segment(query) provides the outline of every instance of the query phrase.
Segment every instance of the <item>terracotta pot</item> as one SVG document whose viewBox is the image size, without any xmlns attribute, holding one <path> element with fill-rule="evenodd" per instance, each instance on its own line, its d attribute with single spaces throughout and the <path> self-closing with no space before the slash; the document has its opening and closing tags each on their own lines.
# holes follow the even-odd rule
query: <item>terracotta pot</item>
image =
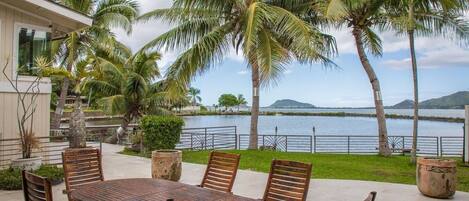
<svg viewBox="0 0 469 201">
<path fill-rule="evenodd" d="M 169 180 L 173 181 L 177 181 L 180 179 L 182 170 L 182 152 L 177 150 L 158 150 L 152 152 L 152 178 Z"/>
<path fill-rule="evenodd" d="M 417 185 L 420 192 L 425 195 L 430 197 L 439 198 L 448 198 L 452 197 L 455 193 L 457 180 L 456 173 L 456 162 L 453 160 L 442 159 L 432 158 L 418 158 L 417 165 Z"/>
<path fill-rule="evenodd" d="M 16 159 L 12 160 L 11 165 L 11 167 L 16 168 L 18 168 L 22 170 L 33 171 L 39 169 L 42 164 L 42 157 L 31 157 L 33 158 L 20 159 Z"/>
</svg>

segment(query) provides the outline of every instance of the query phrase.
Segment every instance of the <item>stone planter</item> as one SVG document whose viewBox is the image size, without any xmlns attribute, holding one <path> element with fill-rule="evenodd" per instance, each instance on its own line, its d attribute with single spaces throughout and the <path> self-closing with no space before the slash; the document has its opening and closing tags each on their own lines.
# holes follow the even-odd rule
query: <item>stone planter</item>
<svg viewBox="0 0 469 201">
<path fill-rule="evenodd" d="M 448 198 L 452 197 L 455 193 L 456 189 L 456 163 L 454 160 L 450 160 L 433 158 L 418 158 L 417 165 L 417 185 L 420 192 L 425 195 L 430 197 L 439 198 Z"/>
<path fill-rule="evenodd" d="M 18 168 L 22 170 L 33 171 L 39 169 L 42 164 L 42 157 L 34 157 L 32 158 L 20 159 L 16 159 L 12 160 L 11 165 L 11 167 L 16 168 Z"/>
<path fill-rule="evenodd" d="M 182 170 L 182 152 L 177 150 L 158 150 L 152 152 L 152 178 L 169 180 L 173 181 L 177 181 L 180 179 Z"/>
</svg>

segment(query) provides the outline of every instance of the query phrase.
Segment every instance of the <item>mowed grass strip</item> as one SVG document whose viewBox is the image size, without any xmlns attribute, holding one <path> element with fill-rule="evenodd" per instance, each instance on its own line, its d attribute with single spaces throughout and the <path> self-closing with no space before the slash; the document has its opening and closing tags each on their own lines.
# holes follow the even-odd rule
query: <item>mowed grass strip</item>
<svg viewBox="0 0 469 201">
<path fill-rule="evenodd" d="M 237 150 L 229 150 L 224 152 L 241 154 L 240 169 L 252 170 L 262 172 L 269 172 L 272 159 L 283 159 L 304 162 L 313 164 L 313 170 L 312 177 L 323 179 L 336 179 L 359 180 L 409 184 L 416 184 L 416 166 L 411 164 L 409 156 L 401 156 L 383 157 L 375 155 L 357 155 L 335 154 L 321 154 L 282 152 L 268 151 Z M 183 161 L 189 163 L 206 164 L 208 160 L 209 151 L 184 151 L 183 156 Z M 469 192 L 469 167 L 465 167 L 459 162 L 457 170 L 458 181 L 457 190 L 462 191 Z M 462 161 L 458 157 L 457 161 Z"/>
</svg>

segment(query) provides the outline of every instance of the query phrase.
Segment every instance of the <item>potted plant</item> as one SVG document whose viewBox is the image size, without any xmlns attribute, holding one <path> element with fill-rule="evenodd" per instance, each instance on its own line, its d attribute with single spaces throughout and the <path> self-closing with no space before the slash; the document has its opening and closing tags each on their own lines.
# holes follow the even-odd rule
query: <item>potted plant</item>
<svg viewBox="0 0 469 201">
<path fill-rule="evenodd" d="M 152 177 L 155 178 L 176 181 L 180 180 L 182 169 L 182 152 L 178 150 L 175 150 L 176 145 L 179 141 L 180 136 L 184 122 L 180 117 L 172 116 L 146 116 L 141 119 L 140 126 L 144 132 L 143 137 L 143 143 L 146 149 L 152 151 Z"/>
<path fill-rule="evenodd" d="M 18 124 L 18 132 L 21 149 L 22 157 L 17 159 L 12 160 L 11 167 L 29 170 L 36 170 L 42 165 L 42 158 L 38 156 L 33 156 L 32 153 L 34 149 L 39 149 L 40 143 L 33 130 L 34 120 L 34 116 L 37 106 L 36 100 L 40 93 L 40 82 L 43 77 L 51 73 L 51 71 L 47 68 L 36 68 L 32 73 L 35 77 L 30 81 L 26 87 L 19 87 L 18 81 L 19 73 L 16 74 L 16 79 L 10 78 L 6 72 L 8 65 L 8 59 L 2 71 L 5 77 L 17 95 L 17 114 L 16 116 Z M 38 67 L 46 63 L 46 59 L 42 57 L 38 57 L 35 61 Z"/>
</svg>

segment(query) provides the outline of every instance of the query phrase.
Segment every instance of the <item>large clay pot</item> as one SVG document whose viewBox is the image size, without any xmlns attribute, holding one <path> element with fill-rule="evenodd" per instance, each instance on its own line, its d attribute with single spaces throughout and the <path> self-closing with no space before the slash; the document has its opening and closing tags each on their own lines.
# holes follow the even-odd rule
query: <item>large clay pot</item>
<svg viewBox="0 0 469 201">
<path fill-rule="evenodd" d="M 432 158 L 418 158 L 417 165 L 417 185 L 420 192 L 425 195 L 430 197 L 439 198 L 448 198 L 452 197 L 455 193 L 456 189 L 456 162 L 453 160 L 442 159 Z"/>
<path fill-rule="evenodd" d="M 39 169 L 42 164 L 42 157 L 31 157 L 33 158 L 20 159 L 16 159 L 12 160 L 11 165 L 11 167 L 16 168 L 18 168 L 22 170 L 33 171 Z"/>
<path fill-rule="evenodd" d="M 169 180 L 173 181 L 177 181 L 180 179 L 182 170 L 182 152 L 177 150 L 158 150 L 152 152 L 152 178 Z"/>
</svg>

